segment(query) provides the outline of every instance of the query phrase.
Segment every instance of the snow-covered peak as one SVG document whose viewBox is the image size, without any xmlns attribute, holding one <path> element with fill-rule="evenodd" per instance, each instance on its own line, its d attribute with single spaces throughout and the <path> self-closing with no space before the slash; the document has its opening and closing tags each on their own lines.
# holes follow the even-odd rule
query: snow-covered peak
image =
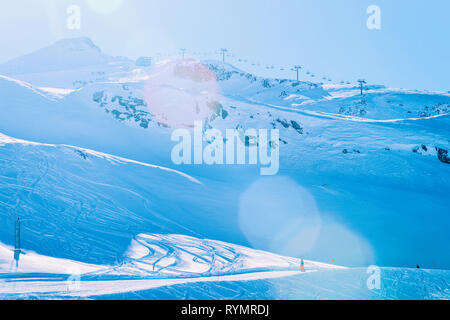
<svg viewBox="0 0 450 320">
<path fill-rule="evenodd" d="M 0 74 L 14 75 L 38 73 L 59 71 L 106 64 L 114 60 L 111 56 L 105 54 L 88 38 L 83 37 L 81 38 L 72 38 L 60 40 L 49 46 L 12 60 L 0 65 Z"/>
<path fill-rule="evenodd" d="M 78 38 L 70 38 L 62 39 L 56 42 L 49 47 L 48 48 L 56 49 L 61 50 L 81 52 L 82 51 L 90 51 L 97 52 L 100 54 L 102 53 L 100 48 L 94 44 L 92 40 L 90 38 L 84 37 L 80 37 Z"/>
</svg>

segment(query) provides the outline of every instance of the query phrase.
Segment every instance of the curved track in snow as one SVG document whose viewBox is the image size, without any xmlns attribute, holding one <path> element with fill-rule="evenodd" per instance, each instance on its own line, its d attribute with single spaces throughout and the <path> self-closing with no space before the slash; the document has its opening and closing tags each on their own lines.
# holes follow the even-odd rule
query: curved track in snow
<svg viewBox="0 0 450 320">
<path fill-rule="evenodd" d="M 31 252 L 24 252 L 19 261 L 18 267 L 11 270 L 13 251 L 10 247 L 0 246 L 0 296 L 11 295 L 23 296 L 30 295 L 40 295 L 81 298 L 147 290 L 154 288 L 193 283 L 250 281 L 280 278 L 301 274 L 299 260 L 218 241 L 202 239 L 179 235 L 140 234 L 133 240 L 124 258 L 124 262 L 114 266 L 89 265 L 71 261 L 42 256 Z M 346 269 L 341 267 L 306 261 L 306 273 L 329 269 Z M 70 282 L 79 278 L 80 282 Z"/>
<path fill-rule="evenodd" d="M 14 273 L 7 267 L 12 265 L 13 249 L 0 245 L 0 298 L 79 299 L 96 298 L 105 299 L 114 298 L 151 299 L 165 297 L 176 299 L 203 299 L 207 298 L 222 299 L 414 299 L 450 299 L 448 281 L 450 271 L 436 270 L 421 270 L 401 268 L 380 268 L 380 289 L 371 289 L 366 285 L 371 274 L 364 268 L 346 268 L 309 261 L 305 261 L 306 273 L 299 270 L 299 260 L 218 241 L 201 239 L 179 235 L 141 234 L 133 240 L 126 255 L 124 263 L 114 266 L 88 265 L 72 261 L 43 256 L 30 252 L 24 252 Z M 71 276 L 67 271 L 76 272 Z"/>
</svg>

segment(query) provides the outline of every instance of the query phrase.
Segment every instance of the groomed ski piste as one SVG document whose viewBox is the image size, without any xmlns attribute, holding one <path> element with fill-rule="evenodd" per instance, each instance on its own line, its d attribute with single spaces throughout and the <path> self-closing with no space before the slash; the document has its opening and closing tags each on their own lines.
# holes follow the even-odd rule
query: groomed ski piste
<svg viewBox="0 0 450 320">
<path fill-rule="evenodd" d="M 0 299 L 154 299 L 350 299 L 449 299 L 450 295 L 447 280 L 450 275 L 449 271 L 390 268 L 381 268 L 382 286 L 377 290 L 369 289 L 367 282 L 368 276 L 365 268 L 348 268 L 305 260 L 305 272 L 299 270 L 300 260 L 276 255 L 226 243 L 177 235 L 143 235 L 136 236 L 122 264 L 115 266 L 92 265 L 74 261 L 42 256 L 32 252 L 24 251 L 17 268 L 13 259 L 13 248 L 0 245 Z"/>
<path fill-rule="evenodd" d="M 217 299 L 404 299 L 450 299 L 448 282 L 450 271 L 440 270 L 422 270 L 403 268 L 380 268 L 380 288 L 375 290 L 368 285 L 370 275 L 365 268 L 352 268 L 306 260 L 304 273 L 300 268 L 301 259 L 287 257 L 224 242 L 181 235 L 137 234 L 131 241 L 120 263 L 113 265 L 99 265 L 41 255 L 30 250 L 22 250 L 18 260 L 14 260 L 14 248 L 0 243 L 0 299 Z M 83 148 L 84 155 L 89 155 L 98 161 L 106 161 L 113 166 L 137 165 L 158 173 L 174 175 L 200 186 L 200 181 L 178 171 L 129 160 L 89 150 Z M 7 146 L 60 149 L 80 152 L 79 148 L 36 143 L 0 135 L 0 151 Z M 80 157 L 75 153 L 63 153 L 67 157 Z"/>
<path fill-rule="evenodd" d="M 205 240 L 179 235 L 144 235 L 139 235 L 133 241 L 122 264 L 115 266 L 106 266 L 78 263 L 74 261 L 51 258 L 25 251 L 20 260 L 20 266 L 16 268 L 14 261 L 8 262 L 13 250 L 4 246 L 1 247 L 1 268 L 10 274 L 1 280 L 0 294 L 4 296 L 13 292 L 20 297 L 41 296 L 77 297 L 86 298 L 92 296 L 99 296 L 143 291 L 156 288 L 185 284 L 212 282 L 232 282 L 273 279 L 300 274 L 299 265 L 300 261 L 255 250 L 211 240 Z M 308 272 L 313 272 L 323 269 L 339 268 L 319 263 L 307 262 Z M 75 282 L 78 275 L 80 282 Z"/>
<path fill-rule="evenodd" d="M 222 62 L 173 59 L 160 62 L 153 68 L 139 68 L 131 60 L 107 56 L 87 38 L 65 40 L 0 66 L 0 299 L 429 299 L 450 299 L 449 215 L 450 164 L 450 93 L 386 88 L 380 85 L 367 85 L 362 97 L 357 85 L 324 85 L 312 82 L 261 78 Z M 219 130 L 257 128 L 278 129 L 280 133 L 280 171 L 276 177 L 260 177 L 259 168 L 248 166 L 205 166 L 175 165 L 170 158 L 172 129 L 158 119 L 151 103 L 159 81 L 173 81 L 167 96 L 189 101 L 184 85 L 195 85 L 206 77 L 215 79 L 210 85 L 215 108 L 206 125 Z M 14 223 L 18 217 L 21 224 L 21 252 L 16 262 L 14 250 Z M 380 288 L 371 288 L 367 266 L 380 265 Z M 167 78 L 167 69 L 181 67 L 182 74 Z M 301 258 L 305 263 L 305 273 L 300 270 Z"/>
</svg>

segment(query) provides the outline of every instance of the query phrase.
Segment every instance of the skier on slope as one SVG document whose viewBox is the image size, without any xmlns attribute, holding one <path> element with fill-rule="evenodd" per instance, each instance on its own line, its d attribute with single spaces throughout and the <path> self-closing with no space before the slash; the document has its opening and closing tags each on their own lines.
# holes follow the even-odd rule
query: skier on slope
<svg viewBox="0 0 450 320">
<path fill-rule="evenodd" d="M 301 272 L 305 272 L 304 261 L 305 260 L 301 259 Z"/>
</svg>

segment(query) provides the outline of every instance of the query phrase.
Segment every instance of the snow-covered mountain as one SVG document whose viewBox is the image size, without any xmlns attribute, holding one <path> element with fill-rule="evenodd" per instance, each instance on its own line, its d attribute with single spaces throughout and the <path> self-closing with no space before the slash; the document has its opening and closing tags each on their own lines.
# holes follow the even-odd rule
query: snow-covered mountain
<svg viewBox="0 0 450 320">
<path fill-rule="evenodd" d="M 335 85 L 258 77 L 224 63 L 213 61 L 178 60 L 162 61 L 151 68 L 139 68 L 131 60 L 107 56 L 87 38 L 62 40 L 53 45 L 0 66 L 0 219 L 1 225 L 0 240 L 6 247 L 14 244 L 14 220 L 22 218 L 22 249 L 35 252 L 37 259 L 22 263 L 32 269 L 17 270 L 25 274 L 42 273 L 65 275 L 63 270 L 33 268 L 52 258 L 90 266 L 87 270 L 118 270 L 116 281 L 132 276 L 149 277 L 148 269 L 162 254 L 172 268 L 164 269 L 177 279 L 190 276 L 193 268 L 218 271 L 230 277 L 229 292 L 212 282 L 205 291 L 194 281 L 169 282 L 177 289 L 151 289 L 167 284 L 168 274 L 158 273 L 158 282 L 136 284 L 135 291 L 145 291 L 142 296 L 186 298 L 182 293 L 188 285 L 194 292 L 192 298 L 219 297 L 254 298 L 250 288 L 287 287 L 322 277 L 349 291 L 347 298 L 448 298 L 448 271 L 414 272 L 403 267 L 450 269 L 448 251 L 450 219 L 447 213 L 450 203 L 450 93 L 386 88 L 381 85 L 367 85 L 362 96 L 357 85 Z M 220 130 L 262 128 L 280 130 L 280 170 L 277 177 L 260 177 L 258 167 L 243 165 L 225 166 L 175 165 L 171 159 L 173 125 L 191 109 L 210 112 L 204 119 L 206 127 Z M 238 245 L 304 259 L 316 267 L 319 261 L 352 267 L 363 267 L 373 264 L 398 267 L 384 270 L 387 281 L 382 293 L 366 291 L 363 269 L 332 269 L 275 280 L 255 277 L 256 272 L 288 272 L 298 269 L 298 260 L 262 253 L 263 264 L 255 269 L 244 267 L 255 262 L 254 256 L 242 259 L 242 253 L 251 250 Z M 328 296 L 324 279 L 314 297 L 304 291 L 279 296 L 270 290 L 261 298 L 346 298 L 337 292 Z M 103 291 L 100 285 L 79 296 L 112 295 L 134 296 L 124 291 Z M 8 273 L 10 249 L 2 249 L 0 273 Z M 408 297 L 418 277 L 422 278 L 427 289 Z M 45 291 L 30 289 L 23 283 L 20 295 L 46 295 Z M 405 281 L 405 286 L 394 293 L 392 281 Z M 359 283 L 357 291 L 351 291 L 346 282 Z M 199 272 L 195 277 L 208 277 L 213 275 Z M 217 239 L 224 243 L 205 241 L 199 239 Z M 230 296 L 231 292 L 248 292 L 242 295 Z M 5 289 L 0 295 L 14 294 Z M 108 280 L 103 273 L 97 280 Z"/>
<path fill-rule="evenodd" d="M 88 38 L 75 38 L 73 39 L 64 39 L 57 42 L 48 47 L 39 50 L 27 55 L 9 61 L 1 65 L 0 71 L 2 74 L 15 75 L 19 75 L 37 73 L 43 73 L 60 71 L 76 69 L 86 67 L 92 67 L 107 64 L 114 61 L 113 58 L 105 54 Z"/>
<path fill-rule="evenodd" d="M 71 39 L 63 39 L 47 47 L 21 57 L 11 60 L 0 65 L 0 74 L 9 76 L 41 86 L 46 87 L 71 89 L 72 88 L 78 88 L 97 81 L 105 81 L 105 73 L 121 73 L 131 68 L 135 62 L 123 57 L 113 57 L 103 53 L 89 38 L 73 38 Z"/>
</svg>

